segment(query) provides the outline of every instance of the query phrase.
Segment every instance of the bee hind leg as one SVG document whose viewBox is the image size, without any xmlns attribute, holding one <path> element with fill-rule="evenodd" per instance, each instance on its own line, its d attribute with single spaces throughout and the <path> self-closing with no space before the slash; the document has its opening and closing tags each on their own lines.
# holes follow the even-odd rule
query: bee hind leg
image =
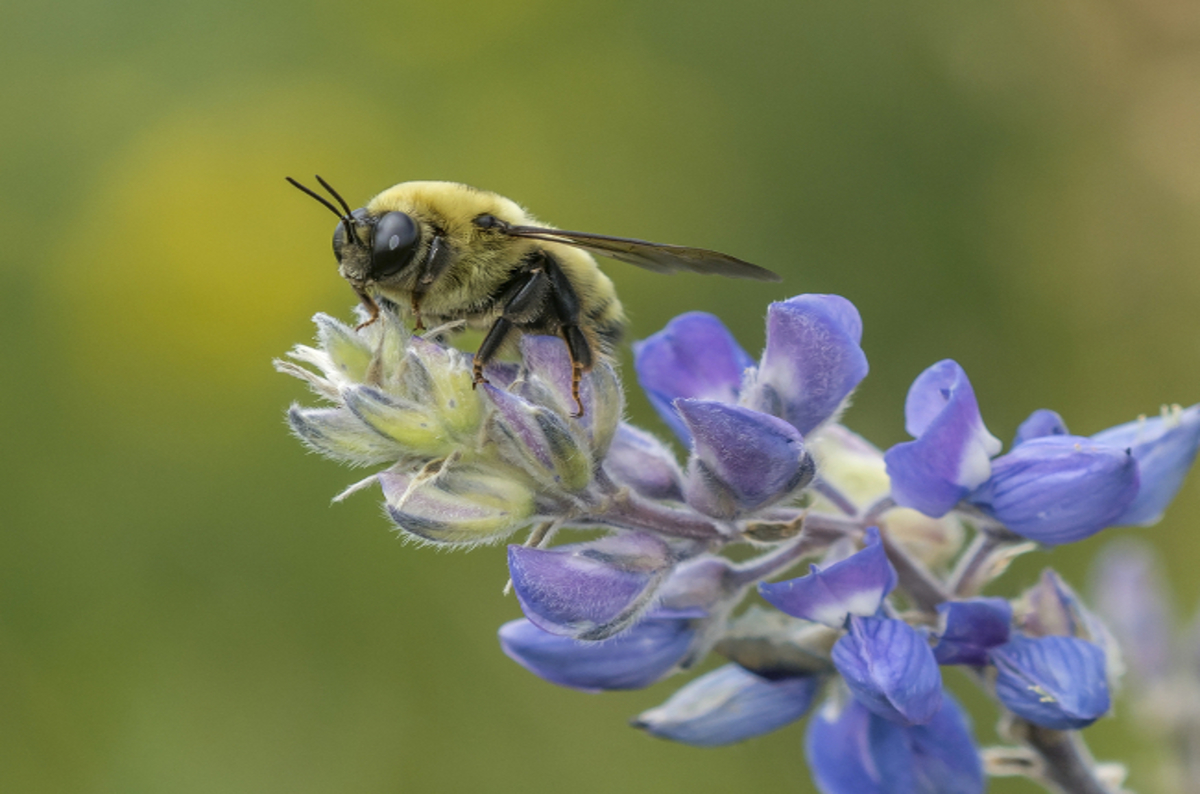
<svg viewBox="0 0 1200 794">
<path fill-rule="evenodd" d="M 561 330 L 562 335 L 566 344 L 572 367 L 571 393 L 576 405 L 577 411 L 573 416 L 578 419 L 584 415 L 584 407 L 581 399 L 580 388 L 583 373 L 591 369 L 593 363 L 591 345 L 579 327 L 572 325 L 564 325 Z"/>
</svg>

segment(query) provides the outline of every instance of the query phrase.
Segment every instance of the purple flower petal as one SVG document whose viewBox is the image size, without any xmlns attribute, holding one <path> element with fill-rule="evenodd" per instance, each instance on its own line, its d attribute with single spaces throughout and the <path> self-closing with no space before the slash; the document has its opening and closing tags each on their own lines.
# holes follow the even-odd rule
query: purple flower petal
<svg viewBox="0 0 1200 794">
<path fill-rule="evenodd" d="M 1079 729 L 1089 725 L 1109 710 L 1110 700 L 1105 670 L 1105 654 L 1099 646 L 1078 638 L 1057 636 L 1030 638 L 1016 636 L 1008 643 L 993 650 L 989 656 L 997 669 L 996 694 L 1004 705 L 1015 714 L 1043 727 L 1059 730 Z"/>
<path fill-rule="evenodd" d="M 763 583 L 758 586 L 760 594 L 770 603 L 785 613 L 836 628 L 843 628 L 849 615 L 870 616 L 876 614 L 883 600 L 897 585 L 897 575 L 886 555 L 876 528 L 872 527 L 867 532 L 865 548 L 845 559 L 821 569 L 814 564 L 809 575 L 775 583 Z"/>
<path fill-rule="evenodd" d="M 895 445 L 884 455 L 895 501 L 902 506 L 914 508 L 932 517 L 941 517 L 988 478 L 991 472 L 990 458 L 1000 452 L 1001 442 L 989 433 L 982 420 L 972 387 L 962 367 L 948 358 L 930 367 L 919 376 L 910 388 L 905 405 L 906 429 L 916 440 Z"/>
<path fill-rule="evenodd" d="M 1200 448 L 1200 404 L 1184 410 L 1176 408 L 1165 411 L 1162 416 L 1148 419 L 1141 419 L 1103 431 L 1091 437 L 1093 442 L 1130 450 L 1138 465 L 1141 485 L 1136 497 L 1121 516 L 1112 523 L 1119 525 L 1149 525 L 1157 522 L 1180 488 Z"/>
<path fill-rule="evenodd" d="M 983 667 L 988 664 L 987 651 L 1007 642 L 1010 634 L 1013 611 L 1009 602 L 1001 598 L 977 598 L 964 601 L 945 602 L 938 606 L 940 624 L 938 632 L 939 642 L 934 648 L 934 655 L 939 664 L 963 664 Z"/>
<path fill-rule="evenodd" d="M 1027 538 L 1047 544 L 1059 544 L 1082 540 L 1111 525 L 1124 513 L 1138 492 L 1138 466 L 1133 457 L 1122 450 L 1075 436 L 1048 436 L 1028 441 L 993 462 L 991 478 L 969 498 L 1013 531 Z"/>
<path fill-rule="evenodd" d="M 564 340 L 558 336 L 524 335 L 519 339 L 523 364 L 522 379 L 516 388 L 521 395 L 532 402 L 544 405 L 563 417 L 571 417 L 573 425 L 582 429 L 598 458 L 607 448 L 624 408 L 624 394 L 615 371 L 609 363 L 601 360 L 588 372 L 584 373 L 580 386 L 580 399 L 583 409 L 583 416 L 575 416 L 578 408 L 572 393 L 573 367 Z"/>
<path fill-rule="evenodd" d="M 774 417 L 737 406 L 715 401 L 682 399 L 675 404 L 695 441 L 684 489 L 686 500 L 696 509 L 719 518 L 732 518 L 741 513 L 761 508 L 781 499 L 811 480 L 815 472 L 815 464 L 805 449 L 801 435 L 790 424 Z"/>
<path fill-rule="evenodd" d="M 1055 435 L 1069 435 L 1067 428 L 1060 415 L 1050 409 L 1038 409 L 1031 414 L 1019 427 L 1012 443 L 1014 448 L 1027 441 L 1037 438 Z"/>
<path fill-rule="evenodd" d="M 693 621 L 685 618 L 664 618 L 650 617 L 639 623 L 626 633 L 602 642 L 582 642 L 546 632 L 524 618 L 510 622 L 500 627 L 499 636 L 502 649 L 510 658 L 544 680 L 566 687 L 595 692 L 607 690 L 640 689 L 652 684 L 669 674 L 687 656 L 694 638 Z"/>
<path fill-rule="evenodd" d="M 1104 651 L 1110 683 L 1116 684 L 1124 668 L 1120 648 L 1104 623 L 1090 611 L 1068 584 L 1052 568 L 1045 568 L 1038 583 L 1024 592 L 1014 604 L 1014 626 L 1027 637 L 1068 636 L 1093 642 Z"/>
<path fill-rule="evenodd" d="M 638 493 L 652 499 L 682 501 L 682 475 L 674 455 L 663 443 L 649 433 L 622 422 L 618 427 L 612 444 L 604 460 L 605 470 L 617 483 L 628 486 Z"/>
<path fill-rule="evenodd" d="M 633 721 L 633 725 L 655 736 L 695 746 L 717 746 L 731 744 L 776 730 L 802 717 L 808 710 L 822 680 L 817 676 L 791 677 L 772 681 L 756 675 L 735 664 L 728 664 L 690 682 L 659 707 L 644 712 Z"/>
<path fill-rule="evenodd" d="M 536 378 L 552 391 L 556 398 L 560 408 L 567 412 L 573 412 L 576 408 L 572 395 L 572 375 L 573 369 L 569 354 L 563 339 L 557 336 L 537 335 L 525 335 L 520 338 L 521 357 L 527 377 Z"/>
<path fill-rule="evenodd" d="M 551 549 L 540 549 L 514 545 L 509 547 L 509 568 L 515 592 L 526 616 L 538 627 L 548 632 L 583 640 L 602 640 L 628 628 L 652 602 L 657 587 L 667 576 L 673 562 L 670 550 L 664 542 L 655 536 L 643 533 L 622 533 L 586 543 L 572 544 Z"/>
<path fill-rule="evenodd" d="M 1164 680 L 1170 674 L 1172 666 L 1172 627 L 1174 623 L 1170 600 L 1163 586 L 1164 576 L 1157 558 L 1149 544 L 1128 539 L 1111 544 L 1103 551 L 1093 574 L 1093 602 L 1119 641 L 1125 659 L 1142 684 Z"/>
<path fill-rule="evenodd" d="M 591 482 L 592 460 L 586 441 L 576 435 L 577 431 L 564 416 L 544 406 L 535 405 L 518 395 L 484 384 L 483 389 L 495 408 L 488 429 L 489 438 L 495 443 L 501 456 L 546 485 L 572 493 L 582 490 Z"/>
<path fill-rule="evenodd" d="M 815 781 L 822 794 L 983 794 L 984 784 L 982 765 L 966 715 L 950 696 L 945 695 L 939 710 L 926 725 L 903 726 L 876 716 L 852 698 L 840 710 L 832 703 L 822 709 L 810 720 L 805 743 L 805 752 Z"/>
<path fill-rule="evenodd" d="M 743 401 L 748 406 L 787 420 L 804 436 L 837 413 L 845 400 L 867 374 L 869 365 L 861 348 L 862 324 L 858 311 L 851 302 L 841 296 L 808 294 L 771 304 L 768 311 L 767 342 L 761 363 Z"/>
<path fill-rule="evenodd" d="M 736 401 L 744 372 L 754 364 L 718 318 L 707 313 L 691 312 L 679 316 L 670 321 L 663 330 L 633 345 L 636 370 L 639 382 L 659 415 L 685 444 L 691 441 L 685 425 L 676 413 L 673 403 L 678 398 L 698 398 L 732 403 Z"/>
<path fill-rule="evenodd" d="M 941 674 L 932 651 L 923 635 L 903 621 L 891 619 L 852 616 L 850 620 L 850 630 L 834 645 L 831 656 L 833 662 L 858 700 L 874 713 L 886 719 L 906 725 L 927 723 L 941 707 L 942 689 Z"/>
</svg>

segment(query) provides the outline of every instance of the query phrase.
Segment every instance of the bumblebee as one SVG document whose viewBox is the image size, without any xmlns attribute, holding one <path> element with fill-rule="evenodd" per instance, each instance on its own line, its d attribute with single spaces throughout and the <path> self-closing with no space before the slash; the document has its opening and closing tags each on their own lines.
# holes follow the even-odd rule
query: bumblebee
<svg viewBox="0 0 1200 794">
<path fill-rule="evenodd" d="M 593 253 L 662 273 L 685 271 L 767 281 L 781 280 L 776 273 L 727 255 L 708 250 L 557 229 L 540 223 L 519 205 L 503 196 L 453 182 L 419 181 L 400 183 L 375 196 L 363 207 L 355 210 L 319 175 L 317 180 L 338 205 L 288 176 L 287 181 L 328 208 L 340 219 L 333 235 L 333 248 L 340 270 L 370 314 L 364 326 L 376 321 L 382 300 L 413 316 L 416 329 L 463 319 L 468 327 L 487 331 L 474 357 L 474 384 L 485 382 L 483 368 L 515 333 L 556 334 L 564 339 L 572 364 L 572 392 L 579 414 L 583 411 L 579 395 L 580 378 L 600 356 L 611 356 L 627 323 L 611 280 L 597 267 Z"/>
</svg>

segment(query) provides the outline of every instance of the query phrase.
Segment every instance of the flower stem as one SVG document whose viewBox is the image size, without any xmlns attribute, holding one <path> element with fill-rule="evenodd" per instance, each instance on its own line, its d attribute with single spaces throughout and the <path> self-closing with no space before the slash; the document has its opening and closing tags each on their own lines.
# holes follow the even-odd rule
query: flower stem
<svg viewBox="0 0 1200 794">
<path fill-rule="evenodd" d="M 730 576 L 731 583 L 736 587 L 746 586 L 770 577 L 786 570 L 803 558 L 825 547 L 828 542 L 803 530 L 800 535 L 785 545 L 735 567 Z"/>
<path fill-rule="evenodd" d="M 985 526 L 980 528 L 968 549 L 960 556 L 959 561 L 947 582 L 947 588 L 956 596 L 970 597 L 979 593 L 988 582 L 1006 568 L 1008 563 L 998 559 L 1011 552 L 1013 557 L 1020 552 L 1015 547 L 1028 541 L 1002 527 L 998 529 Z M 997 570 L 997 564 L 1002 566 Z"/>
<path fill-rule="evenodd" d="M 927 613 L 936 614 L 937 606 L 951 598 L 951 593 L 944 588 L 923 565 L 911 557 L 900 547 L 892 541 L 886 531 L 881 531 L 880 535 L 887 557 L 896 570 L 899 580 L 899 586 L 909 597 L 916 607 Z"/>
<path fill-rule="evenodd" d="M 1038 726 L 1018 718 L 1010 726 L 1011 733 L 1034 751 L 1043 762 L 1038 780 L 1049 789 L 1067 794 L 1113 794 L 1094 775 L 1095 764 L 1078 731 L 1059 731 Z"/>
<path fill-rule="evenodd" d="M 580 517 L 573 523 L 601 524 L 623 528 L 648 531 L 669 536 L 700 540 L 724 540 L 728 535 L 716 523 L 693 512 L 667 507 L 645 499 L 630 491 L 624 489 L 608 497 L 600 511 Z"/>
<path fill-rule="evenodd" d="M 858 511 L 855 505 L 838 489 L 823 479 L 817 478 L 812 485 L 813 490 L 819 493 L 832 503 L 839 510 L 846 515 L 852 517 L 857 515 Z"/>
</svg>

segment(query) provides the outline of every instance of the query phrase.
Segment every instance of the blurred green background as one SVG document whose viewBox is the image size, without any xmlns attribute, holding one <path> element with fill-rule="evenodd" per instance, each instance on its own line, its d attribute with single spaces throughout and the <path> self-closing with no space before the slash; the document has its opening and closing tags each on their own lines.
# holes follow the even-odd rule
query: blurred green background
<svg viewBox="0 0 1200 794">
<path fill-rule="evenodd" d="M 840 292 L 860 307 L 871 371 L 846 422 L 883 447 L 902 440 L 902 397 L 926 365 L 953 356 L 969 371 L 990 429 L 1006 440 L 1031 409 L 1052 406 L 1083 434 L 1200 397 L 1200 10 L 1192 0 L 977 0 L 741 2 L 630 0 L 585 5 L 547 0 L 319 3 L 27 0 L 0 5 L 0 355 L 4 476 L 0 481 L 0 790 L 18 792 L 810 791 L 798 726 L 729 749 L 699 750 L 652 740 L 625 726 L 627 718 L 667 697 L 678 679 L 642 692 L 590 696 L 545 685 L 501 655 L 493 632 L 519 608 L 499 593 L 506 578 L 502 548 L 451 554 L 402 545 L 368 493 L 331 508 L 329 498 L 362 475 L 305 453 L 282 422 L 291 400 L 311 401 L 299 383 L 271 371 L 270 359 L 313 337 L 310 316 L 322 310 L 348 319 L 354 296 L 337 275 L 329 244 L 334 219 L 282 181 L 321 172 L 356 205 L 396 181 L 459 179 L 509 195 L 560 226 L 720 249 L 784 273 L 782 286 L 652 274 L 608 263 L 640 338 L 679 312 L 700 308 L 721 315 L 751 352 L 760 348 L 765 304 L 801 292 Z M 1158 544 L 1182 604 L 1196 603 L 1200 478 L 1193 476 L 1161 526 L 1118 531 L 1020 561 L 1005 583 L 1013 593 L 1051 563 L 1082 586 L 1091 557 L 1113 536 L 1138 534 Z M 1154 790 L 1154 754 L 1123 708 L 1088 732 L 1095 754 L 1133 763 L 1132 786 Z M 640 394 L 630 401 L 633 421 L 662 431 Z M 992 735 L 993 713 L 975 709 L 980 734 Z M 1033 791 L 1030 785 L 1001 781 L 993 792 Z"/>
</svg>

